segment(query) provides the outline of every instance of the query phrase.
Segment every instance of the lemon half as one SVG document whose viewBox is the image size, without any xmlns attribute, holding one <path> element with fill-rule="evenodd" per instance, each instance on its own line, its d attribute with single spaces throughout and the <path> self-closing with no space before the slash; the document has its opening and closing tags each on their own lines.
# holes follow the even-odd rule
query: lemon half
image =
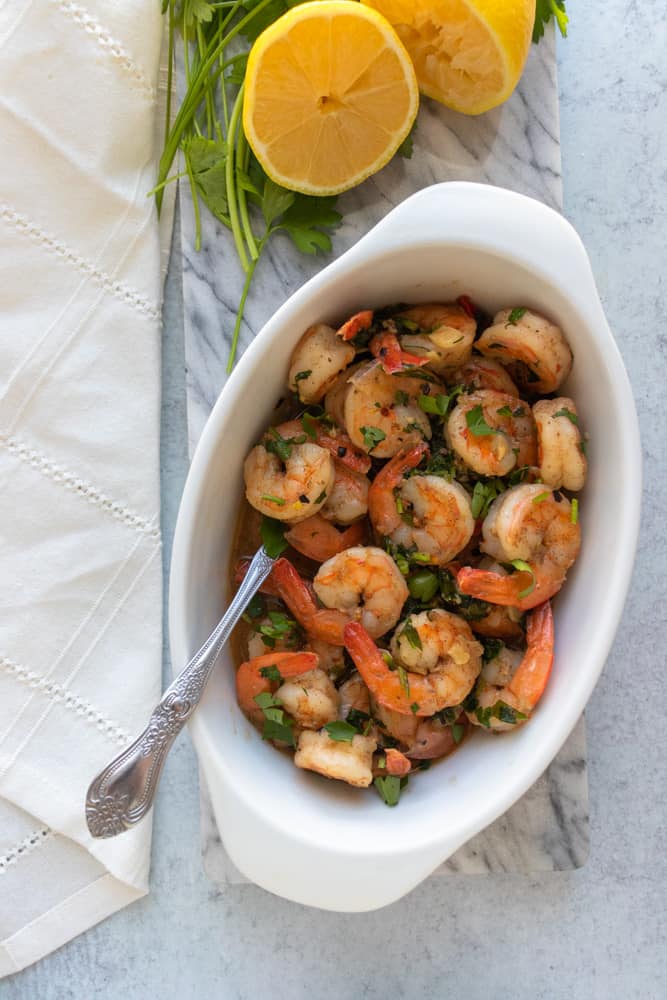
<svg viewBox="0 0 667 1000">
<path fill-rule="evenodd" d="M 407 135 L 418 111 L 419 92 L 415 71 L 407 51 L 388 21 L 373 9 L 347 0 L 320 0 L 295 7 L 266 29 L 254 44 L 248 60 L 242 122 L 251 147 L 269 177 L 282 186 L 311 195 L 337 194 L 356 185 L 388 163 Z"/>
</svg>

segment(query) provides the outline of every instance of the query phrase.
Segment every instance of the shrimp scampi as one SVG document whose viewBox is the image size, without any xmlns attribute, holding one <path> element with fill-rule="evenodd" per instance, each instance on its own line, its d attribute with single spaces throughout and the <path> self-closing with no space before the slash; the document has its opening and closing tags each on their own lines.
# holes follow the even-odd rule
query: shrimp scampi
<svg viewBox="0 0 667 1000">
<path fill-rule="evenodd" d="M 574 400 L 566 392 L 574 358 L 563 330 L 552 320 L 525 306 L 497 310 L 490 326 L 485 312 L 463 294 L 453 303 L 404 304 L 357 311 L 337 327 L 316 321 L 302 335 L 291 356 L 287 394 L 274 410 L 274 421 L 247 456 L 244 467 L 246 501 L 233 552 L 234 584 L 238 586 L 260 541 L 275 562 L 237 628 L 242 660 L 236 675 L 237 704 L 265 740 L 315 776 L 301 779 L 305 795 L 321 777 L 345 783 L 351 791 L 371 788 L 391 807 L 421 771 L 455 753 L 476 755 L 466 742 L 488 742 L 529 722 L 548 684 L 555 650 L 552 605 L 582 546 L 578 496 L 587 476 L 586 442 Z"/>
</svg>

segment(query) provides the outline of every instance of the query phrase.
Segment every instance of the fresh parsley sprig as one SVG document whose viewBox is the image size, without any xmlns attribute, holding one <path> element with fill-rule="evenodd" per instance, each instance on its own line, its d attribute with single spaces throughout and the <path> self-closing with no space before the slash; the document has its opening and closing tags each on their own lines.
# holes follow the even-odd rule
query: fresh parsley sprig
<svg viewBox="0 0 667 1000">
<path fill-rule="evenodd" d="M 532 39 L 533 43 L 538 43 L 543 36 L 546 24 L 554 17 L 562 37 L 567 37 L 567 28 L 569 21 L 565 8 L 565 4 L 564 0 L 536 0 L 536 12 L 533 30 Z"/>
</svg>

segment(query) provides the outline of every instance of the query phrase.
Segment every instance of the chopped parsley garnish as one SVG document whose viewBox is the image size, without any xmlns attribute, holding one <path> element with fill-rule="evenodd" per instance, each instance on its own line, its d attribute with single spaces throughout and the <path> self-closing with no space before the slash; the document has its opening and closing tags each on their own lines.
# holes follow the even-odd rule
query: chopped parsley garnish
<svg viewBox="0 0 667 1000">
<path fill-rule="evenodd" d="M 451 727 L 451 731 L 454 742 L 457 746 L 461 741 L 465 733 L 465 727 L 460 724 L 453 724 Z"/>
<path fill-rule="evenodd" d="M 409 572 L 409 566 L 408 553 L 402 546 L 392 543 L 389 538 L 385 538 L 384 543 L 385 549 L 395 562 L 402 575 L 407 576 Z"/>
<path fill-rule="evenodd" d="M 578 500 L 574 497 L 571 502 L 570 517 L 571 523 L 576 525 L 578 522 Z"/>
<path fill-rule="evenodd" d="M 527 307 L 518 307 L 511 310 L 507 320 L 507 325 L 516 325 L 520 319 L 524 316 L 527 311 Z"/>
<path fill-rule="evenodd" d="M 289 546 L 284 537 L 286 526 L 282 522 L 264 515 L 261 522 L 260 531 L 263 546 L 270 558 L 278 558 L 281 554 Z"/>
<path fill-rule="evenodd" d="M 449 402 L 449 395 L 439 393 L 434 396 L 421 394 L 418 398 L 418 403 L 420 407 L 425 413 L 434 415 L 443 416 L 446 414 Z"/>
<path fill-rule="evenodd" d="M 421 650 L 423 648 L 421 639 L 417 630 L 413 624 L 408 620 L 405 624 L 399 636 L 401 638 L 405 637 L 412 647 Z"/>
<path fill-rule="evenodd" d="M 261 594 L 255 593 L 247 605 L 244 615 L 244 620 L 249 621 L 255 620 L 262 617 L 264 615 L 265 607 L 265 603 Z"/>
<path fill-rule="evenodd" d="M 414 702 L 410 705 L 410 709 L 413 714 L 416 714 L 419 710 L 419 704 L 420 703 Z"/>
<path fill-rule="evenodd" d="M 397 668 L 399 679 L 400 685 L 407 697 L 411 696 L 410 695 L 410 687 L 407 672 L 400 664 Z"/>
<path fill-rule="evenodd" d="M 407 776 L 403 778 L 392 775 L 383 776 L 375 778 L 374 785 L 380 796 L 387 806 L 393 807 L 397 805 L 402 791 L 408 782 Z"/>
<path fill-rule="evenodd" d="M 443 602 L 467 621 L 477 621 L 486 617 L 493 607 L 488 603 L 461 593 L 457 587 L 455 577 L 449 570 L 441 569 L 439 573 L 440 579 L 440 592 Z"/>
<path fill-rule="evenodd" d="M 486 481 L 479 481 L 474 485 L 471 503 L 471 508 L 472 514 L 475 519 L 483 519 L 486 515 L 492 502 L 507 489 L 503 480 L 498 478 Z"/>
<path fill-rule="evenodd" d="M 275 664 L 262 667 L 260 670 L 260 675 L 265 678 L 273 682 L 282 683 L 283 679 L 277 666 Z"/>
<path fill-rule="evenodd" d="M 262 736 L 266 740 L 275 740 L 283 742 L 294 748 L 296 744 L 293 729 L 293 721 L 286 716 L 277 699 L 268 692 L 262 692 L 253 699 L 262 710 L 265 719 Z"/>
<path fill-rule="evenodd" d="M 538 504 L 548 499 L 551 495 L 550 491 L 545 491 L 535 496 L 532 500 L 532 504 Z"/>
<path fill-rule="evenodd" d="M 285 438 L 272 426 L 269 430 L 270 437 L 264 440 L 264 446 L 267 451 L 278 456 L 283 463 L 287 462 L 291 456 L 293 445 L 303 444 L 306 440 L 305 435 L 289 438 Z"/>
<path fill-rule="evenodd" d="M 372 426 L 362 426 L 360 430 L 363 436 L 364 444 L 368 451 L 371 451 L 386 438 L 386 433 L 379 428 Z"/>
<path fill-rule="evenodd" d="M 559 410 L 552 416 L 557 417 L 566 417 L 570 422 L 576 426 L 578 426 L 578 416 L 567 408 L 564 407 Z"/>
<path fill-rule="evenodd" d="M 296 373 L 295 378 L 295 382 L 298 383 L 298 382 L 306 379 L 312 375 L 312 370 L 304 370 Z"/>
<path fill-rule="evenodd" d="M 309 438 L 314 441 L 317 437 L 317 418 L 307 412 L 302 415 L 301 420 L 302 427 Z"/>
<path fill-rule="evenodd" d="M 345 721 L 334 721 L 325 725 L 324 728 L 332 740 L 339 742 L 352 742 L 354 736 L 358 734 L 355 726 Z"/>
<path fill-rule="evenodd" d="M 273 495 L 267 494 L 262 494 L 261 497 L 262 500 L 267 501 L 274 503 L 279 506 L 285 506 L 286 502 L 285 499 L 277 497 Z"/>
<path fill-rule="evenodd" d="M 327 494 L 326 489 L 324 489 L 315 500 L 315 504 L 319 504 L 324 502 L 326 500 Z"/>
<path fill-rule="evenodd" d="M 501 639 L 493 637 L 486 638 L 483 638 L 482 642 L 484 647 L 482 657 L 484 663 L 490 662 L 492 660 L 505 648 L 505 644 Z"/>
<path fill-rule="evenodd" d="M 395 394 L 395 403 L 398 405 L 407 405 L 409 400 L 409 396 L 405 391 L 401 390 L 397 390 Z"/>
<path fill-rule="evenodd" d="M 485 708 L 479 707 L 475 708 L 475 716 L 482 726 L 489 728 L 491 719 L 495 718 L 502 722 L 514 725 L 518 722 L 526 719 L 527 715 L 522 713 L 501 700 L 499 700 L 492 706 Z"/>
<path fill-rule="evenodd" d="M 274 648 L 277 640 L 285 640 L 293 636 L 297 633 L 297 623 L 282 612 L 270 611 L 269 614 L 270 624 L 264 624 L 259 627 L 259 633 L 262 637 L 264 644 L 270 648 Z"/>
<path fill-rule="evenodd" d="M 455 723 L 460 714 L 461 710 L 460 706 L 453 707 L 448 707 L 441 710 L 434 716 L 444 725 L 451 725 Z"/>
<path fill-rule="evenodd" d="M 364 711 L 353 708 L 348 711 L 345 721 L 359 733 L 364 733 L 368 726 L 368 724 L 372 722 L 370 715 Z"/>
<path fill-rule="evenodd" d="M 505 405 L 498 409 L 497 409 L 496 413 L 501 416 L 510 417 L 512 416 L 512 411 L 508 405 Z"/>
<path fill-rule="evenodd" d="M 470 410 L 466 412 L 466 424 L 471 433 L 476 436 L 486 436 L 494 433 L 494 431 L 487 423 L 484 416 L 481 404 L 478 404 Z"/>
<path fill-rule="evenodd" d="M 512 560 L 511 565 L 517 570 L 521 572 L 527 572 L 531 574 L 531 581 L 527 588 L 518 593 L 520 599 L 527 597 L 535 588 L 535 575 L 531 566 L 525 560 L 515 559 L 517 560 Z"/>
<path fill-rule="evenodd" d="M 580 451 L 585 458 L 587 455 L 587 451 L 588 443 L 584 438 L 578 442 L 578 446 Z"/>
</svg>

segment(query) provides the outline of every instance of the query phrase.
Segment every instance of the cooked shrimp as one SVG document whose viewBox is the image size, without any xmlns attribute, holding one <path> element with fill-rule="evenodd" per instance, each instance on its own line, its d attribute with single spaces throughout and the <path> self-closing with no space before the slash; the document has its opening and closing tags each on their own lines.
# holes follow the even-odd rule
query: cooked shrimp
<svg viewBox="0 0 667 1000">
<path fill-rule="evenodd" d="M 386 748 L 384 752 L 385 758 L 385 768 L 387 774 L 403 777 L 410 773 L 412 765 L 408 757 L 398 750 L 394 748 Z"/>
<path fill-rule="evenodd" d="M 355 735 L 350 742 L 333 741 L 326 731 L 314 732 L 304 730 L 299 736 L 294 762 L 297 767 L 318 773 L 326 777 L 343 781 L 355 787 L 367 788 L 373 781 L 372 762 L 377 743 L 374 737 Z"/>
<path fill-rule="evenodd" d="M 508 373 L 498 361 L 473 353 L 467 362 L 450 376 L 448 380 L 452 385 L 462 385 L 473 390 L 491 390 L 518 397 L 519 391 Z"/>
<path fill-rule="evenodd" d="M 384 371 L 388 374 L 393 374 L 409 367 L 422 367 L 429 364 L 429 358 L 423 355 L 412 354 L 402 349 L 396 332 L 386 329 L 374 336 L 370 342 L 369 347 L 374 357 L 378 359 Z"/>
<path fill-rule="evenodd" d="M 351 340 L 359 333 L 371 327 L 373 322 L 374 315 L 372 310 L 363 310 L 352 315 L 336 332 L 339 338 L 345 342 Z"/>
<path fill-rule="evenodd" d="M 489 390 L 481 390 L 460 396 L 447 421 L 447 436 L 450 446 L 468 466 L 480 475 L 501 477 L 509 473 L 515 466 L 534 465 L 537 455 L 536 432 L 529 406 L 513 396 Z"/>
<path fill-rule="evenodd" d="M 360 522 L 350 525 L 345 531 L 338 531 L 332 523 L 324 518 L 323 513 L 319 513 L 295 524 L 285 534 L 286 541 L 297 551 L 314 561 L 322 563 L 351 546 L 362 544 L 365 538 L 365 526 Z"/>
<path fill-rule="evenodd" d="M 358 546 L 346 550 L 330 559 L 321 566 L 312 582 L 318 597 L 327 608 L 335 609 L 347 616 L 348 621 L 360 621 L 373 637 L 379 637 L 392 628 L 400 618 L 402 608 L 408 596 L 408 589 L 404 579 L 391 557 L 380 548 Z"/>
<path fill-rule="evenodd" d="M 498 638 L 508 642 L 523 640 L 524 633 L 521 623 L 522 613 L 518 608 L 495 605 L 484 617 L 470 622 L 473 633 L 489 638 Z"/>
<path fill-rule="evenodd" d="M 450 482 L 438 476 L 420 475 L 404 478 L 409 470 L 416 468 L 429 449 L 423 442 L 398 453 L 380 470 L 372 484 L 369 493 L 369 511 L 372 524 L 378 533 L 406 549 L 428 554 L 433 564 L 446 565 L 467 545 L 474 531 L 475 521 L 472 515 L 470 498 L 464 488 L 454 481 Z"/>
<path fill-rule="evenodd" d="M 398 313 L 399 317 L 417 325 L 417 331 L 404 334 L 401 338 L 401 348 L 426 358 L 431 369 L 444 376 L 458 368 L 465 363 L 470 355 L 476 331 L 476 321 L 461 305 L 453 304 L 428 304 L 415 306 Z"/>
<path fill-rule="evenodd" d="M 318 323 L 308 328 L 297 344 L 292 355 L 288 376 L 288 385 L 291 390 L 297 393 L 300 400 L 308 404 L 319 402 L 340 373 L 354 360 L 355 350 L 353 346 L 344 342 L 332 327 L 322 323 Z"/>
<path fill-rule="evenodd" d="M 338 408 L 342 407 L 345 427 L 354 445 L 377 458 L 389 458 L 402 448 L 407 447 L 431 436 L 431 426 L 427 416 L 418 405 L 418 395 L 439 392 L 442 388 L 439 382 L 434 383 L 433 377 L 418 373 L 389 375 L 384 372 L 380 364 L 374 360 L 361 365 L 347 379 L 347 388 L 343 396 L 339 387 L 333 390 L 339 394 L 336 403 Z M 326 404 L 329 409 L 330 401 L 328 395 Z"/>
<path fill-rule="evenodd" d="M 287 678 L 278 688 L 274 696 L 299 727 L 307 729 L 319 729 L 338 717 L 338 695 L 335 687 L 325 671 L 319 667 L 296 678 Z"/>
<path fill-rule="evenodd" d="M 346 719 L 351 710 L 370 714 L 370 695 L 366 685 L 358 672 L 354 671 L 348 679 L 342 683 L 338 690 L 340 710 L 340 715 L 342 719 Z"/>
<path fill-rule="evenodd" d="M 437 716 L 424 718 L 393 711 L 383 707 L 376 702 L 373 707 L 373 715 L 382 725 L 382 731 L 387 733 L 399 742 L 401 748 L 406 757 L 412 760 L 434 760 L 445 756 L 454 751 L 465 733 L 461 731 L 457 740 L 450 724 L 442 722 Z M 455 720 L 457 725 L 467 728 L 467 717 L 461 712 Z"/>
<path fill-rule="evenodd" d="M 295 523 L 314 515 L 323 505 L 334 482 L 334 466 L 329 451 L 307 440 L 300 443 L 286 443 L 284 438 L 281 445 L 283 457 L 267 449 L 268 440 L 254 447 L 244 462 L 244 474 L 247 501 L 261 513 L 280 520 Z"/>
<path fill-rule="evenodd" d="M 343 674 L 346 669 L 344 650 L 342 646 L 336 646 L 316 638 L 311 635 L 308 639 L 308 647 L 310 651 L 316 653 L 319 659 L 319 667 L 327 673 L 330 678 L 334 681 Z"/>
<path fill-rule="evenodd" d="M 370 484 L 368 477 L 351 469 L 343 464 L 334 460 L 335 474 L 334 482 L 326 501 L 321 511 L 321 516 L 338 524 L 348 525 L 363 518 L 366 514 L 368 509 L 368 495 Z M 352 541 L 350 544 L 359 544 Z"/>
<path fill-rule="evenodd" d="M 246 661 L 240 665 L 236 675 L 236 683 L 237 699 L 240 707 L 253 722 L 263 722 L 264 715 L 255 700 L 258 695 L 271 692 L 278 686 L 280 680 L 272 680 L 270 674 L 273 667 L 279 672 L 281 680 L 285 678 L 300 677 L 316 669 L 318 665 L 318 656 L 311 652 L 279 652 L 275 651 Z"/>
<path fill-rule="evenodd" d="M 537 428 L 538 450 L 538 463 L 542 480 L 552 488 L 564 488 L 571 491 L 581 490 L 585 482 L 587 465 L 581 433 L 579 429 L 576 406 L 570 398 L 561 397 L 551 400 L 541 400 L 533 405 L 533 414 Z"/>
<path fill-rule="evenodd" d="M 511 376 L 522 390 L 537 396 L 555 392 L 569 375 L 573 360 L 572 352 L 560 328 L 542 315 L 526 309 L 503 309 L 495 315 L 493 325 L 485 330 L 475 346 L 482 354 L 497 360 L 509 369 Z"/>
<path fill-rule="evenodd" d="M 312 592 L 293 565 L 285 558 L 280 558 L 275 563 L 270 576 L 271 585 L 293 615 L 306 631 L 311 639 L 316 639 L 338 646 L 344 646 L 343 630 L 350 618 L 338 610 L 318 607 Z"/>
<path fill-rule="evenodd" d="M 327 450 L 336 461 L 350 469 L 362 473 L 368 472 L 371 466 L 371 461 L 363 451 L 355 447 L 348 436 L 339 426 L 333 425 L 328 420 L 313 418 L 307 420 L 305 415 L 299 420 L 293 420 L 285 423 L 274 429 L 280 436 L 288 440 L 293 439 L 297 441 L 312 440 L 321 447 Z"/>
<path fill-rule="evenodd" d="M 439 608 L 411 616 L 392 637 L 391 648 L 395 663 L 405 672 L 391 668 L 363 626 L 355 622 L 346 626 L 344 632 L 345 644 L 374 698 L 383 706 L 401 714 L 430 717 L 444 708 L 460 704 L 470 691 L 480 671 L 482 646 L 474 640 L 468 624 L 461 618 Z"/>
<path fill-rule="evenodd" d="M 487 674 L 483 673 L 475 689 L 476 707 L 467 713 L 471 722 L 497 731 L 511 729 L 528 718 L 537 704 L 546 686 L 553 664 L 554 633 L 551 607 L 548 601 L 535 609 L 528 617 L 527 636 L 527 646 L 525 654 L 511 655 L 512 651 L 506 651 L 501 666 L 491 667 Z M 505 680 L 510 673 L 511 679 Z"/>
<path fill-rule="evenodd" d="M 519 566 L 519 572 L 504 576 L 487 570 L 466 567 L 459 570 L 456 583 L 462 592 L 490 603 L 514 606 L 526 611 L 537 606 L 555 594 L 561 587 L 568 571 L 576 559 L 580 546 L 580 527 L 573 517 L 570 502 L 562 496 L 558 497 L 540 483 L 515 486 L 493 501 L 482 527 L 483 541 L 479 548 L 501 563 L 526 563 L 529 569 Z"/>
</svg>

